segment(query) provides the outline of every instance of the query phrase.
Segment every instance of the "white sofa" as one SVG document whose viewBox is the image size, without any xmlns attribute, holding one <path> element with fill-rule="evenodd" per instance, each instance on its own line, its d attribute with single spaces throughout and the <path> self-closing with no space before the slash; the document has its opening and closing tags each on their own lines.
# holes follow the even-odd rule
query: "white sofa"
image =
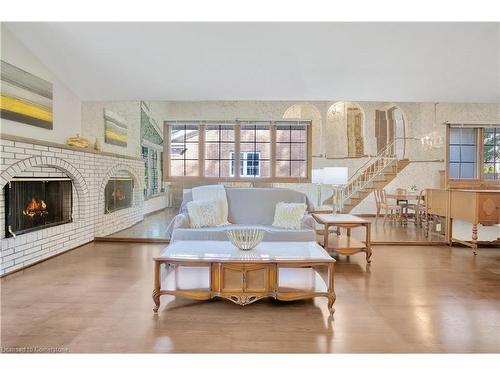
<svg viewBox="0 0 500 375">
<path fill-rule="evenodd" d="M 310 214 L 305 213 L 300 229 L 285 229 L 272 226 L 276 204 L 282 202 L 305 203 L 310 211 L 311 206 L 306 195 L 290 189 L 280 188 L 225 188 L 228 202 L 228 221 L 232 224 L 214 227 L 191 228 L 187 212 L 186 205 L 193 198 L 190 190 L 184 192 L 180 212 L 170 223 L 168 231 L 172 242 L 178 240 L 228 240 L 225 231 L 239 227 L 257 227 L 265 230 L 264 241 L 315 241 L 315 235 L 314 228 L 315 224 L 314 220 Z"/>
</svg>

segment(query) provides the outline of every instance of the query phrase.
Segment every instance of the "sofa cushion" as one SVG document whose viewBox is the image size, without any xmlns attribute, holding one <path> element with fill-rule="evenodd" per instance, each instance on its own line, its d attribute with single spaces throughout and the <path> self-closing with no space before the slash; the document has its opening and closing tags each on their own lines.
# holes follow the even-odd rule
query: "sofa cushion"
<svg viewBox="0 0 500 375">
<path fill-rule="evenodd" d="M 222 241 L 227 240 L 226 230 L 249 227 L 249 225 L 241 224 L 233 224 L 224 226 L 197 228 L 178 228 L 173 231 L 171 241 L 182 240 L 211 240 Z M 288 229 L 273 227 L 269 225 L 253 225 L 250 227 L 259 228 L 265 230 L 263 241 L 315 241 L 315 232 L 310 229 Z"/>
<path fill-rule="evenodd" d="M 307 199 L 304 194 L 290 189 L 282 188 L 229 188 L 226 190 L 228 199 L 229 211 L 228 219 L 230 223 L 241 224 L 251 224 L 272 225 L 274 218 L 275 208 L 278 203 L 283 201 L 293 203 L 307 203 Z"/>
<path fill-rule="evenodd" d="M 272 224 L 275 227 L 294 229 L 298 229 L 301 228 L 302 220 L 304 216 L 306 208 L 306 205 L 302 203 L 296 203 L 280 202 L 275 206 L 275 211 L 274 220 Z"/>
<path fill-rule="evenodd" d="M 217 201 L 201 200 L 195 200 L 187 203 L 187 207 L 190 224 L 191 228 L 210 227 L 218 225 L 217 218 Z"/>
</svg>

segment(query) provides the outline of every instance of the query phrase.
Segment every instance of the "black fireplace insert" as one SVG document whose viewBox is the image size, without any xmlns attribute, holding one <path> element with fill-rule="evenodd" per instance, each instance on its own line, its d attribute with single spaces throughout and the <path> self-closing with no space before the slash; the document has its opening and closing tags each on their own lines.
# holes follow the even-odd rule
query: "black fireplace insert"
<svg viewBox="0 0 500 375">
<path fill-rule="evenodd" d="M 5 186 L 4 191 L 6 209 L 5 212 L 5 229 L 6 237 L 10 237 L 29 232 L 53 226 L 64 224 L 72 221 L 72 181 L 68 178 L 15 178 Z"/>
<path fill-rule="evenodd" d="M 105 188 L 105 214 L 113 212 L 118 210 L 127 208 L 132 206 L 133 184 L 133 179 L 129 178 L 111 178 L 108 182 Z"/>
</svg>

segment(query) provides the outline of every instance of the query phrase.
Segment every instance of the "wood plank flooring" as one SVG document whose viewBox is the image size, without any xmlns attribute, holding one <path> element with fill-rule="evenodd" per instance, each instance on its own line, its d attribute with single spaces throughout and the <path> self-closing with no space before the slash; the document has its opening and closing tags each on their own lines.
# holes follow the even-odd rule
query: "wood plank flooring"
<svg viewBox="0 0 500 375">
<path fill-rule="evenodd" d="M 5 348 L 20 347 L 55 347 L 74 353 L 154 352 L 195 353 L 327 353 L 500 352 L 500 249 L 482 249 L 475 258 L 468 248 L 375 246 L 372 266 L 366 266 L 363 254 L 340 258 L 336 265 L 336 289 L 337 295 L 335 321 L 329 320 L 326 299 L 283 303 L 265 299 L 243 308 L 225 300 L 198 302 L 164 296 L 159 315 L 152 314 L 153 256 L 157 255 L 164 245 L 150 244 L 91 243 L 0 280 L 1 292 L 1 346 Z"/>
</svg>

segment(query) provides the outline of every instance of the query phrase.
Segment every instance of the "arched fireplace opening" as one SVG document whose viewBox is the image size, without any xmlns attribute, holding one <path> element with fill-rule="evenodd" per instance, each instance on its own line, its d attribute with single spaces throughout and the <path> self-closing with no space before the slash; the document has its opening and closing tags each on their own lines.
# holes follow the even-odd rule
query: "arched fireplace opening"
<svg viewBox="0 0 500 375">
<path fill-rule="evenodd" d="M 18 235 L 46 228 L 72 222 L 73 188 L 71 178 L 14 178 L 4 187 L 5 205 L 5 231 L 6 237 L 14 237 Z"/>
<path fill-rule="evenodd" d="M 119 171 L 110 177 L 105 187 L 104 192 L 105 203 L 104 212 L 106 214 L 131 207 L 133 204 L 134 178 L 126 171 Z"/>
</svg>

